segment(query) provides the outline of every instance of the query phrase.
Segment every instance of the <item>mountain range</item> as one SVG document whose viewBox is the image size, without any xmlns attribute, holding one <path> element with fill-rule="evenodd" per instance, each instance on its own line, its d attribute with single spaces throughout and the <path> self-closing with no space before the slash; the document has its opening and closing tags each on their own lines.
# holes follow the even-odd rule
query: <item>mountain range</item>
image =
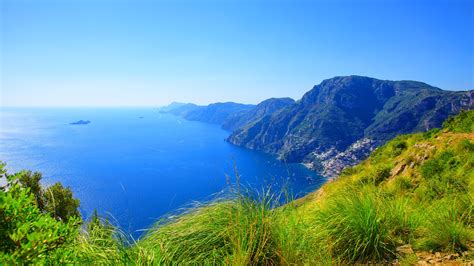
<svg viewBox="0 0 474 266">
<path fill-rule="evenodd" d="M 397 135 L 425 131 L 441 126 L 443 121 L 463 110 L 474 109 L 474 91 L 446 91 L 418 81 L 392 81 L 360 76 L 342 76 L 325 80 L 311 89 L 298 101 L 288 98 L 272 98 L 255 105 L 240 104 L 231 102 L 211 104 L 207 106 L 175 103 L 159 110 L 166 113 L 177 115 L 189 120 L 218 124 L 231 132 L 226 141 L 236 145 L 272 154 L 289 163 L 301 163 L 327 177 L 333 177 L 339 174 L 345 167 L 354 165 L 368 157 L 371 151 Z"/>
</svg>

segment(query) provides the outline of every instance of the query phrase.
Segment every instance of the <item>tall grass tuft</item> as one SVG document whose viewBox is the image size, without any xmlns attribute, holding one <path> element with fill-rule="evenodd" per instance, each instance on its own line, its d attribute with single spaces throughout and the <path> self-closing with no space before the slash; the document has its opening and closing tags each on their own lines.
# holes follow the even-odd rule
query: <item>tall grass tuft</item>
<svg viewBox="0 0 474 266">
<path fill-rule="evenodd" d="M 427 219 L 425 226 L 425 236 L 421 241 L 420 247 L 426 249 L 441 250 L 449 252 L 461 252 L 469 249 L 469 245 L 474 237 L 474 231 L 472 226 L 474 221 L 472 199 L 469 195 L 465 197 L 459 197 L 455 199 L 444 200 L 436 202 L 432 208 L 428 211 L 429 219 Z"/>
<path fill-rule="evenodd" d="M 413 242 L 416 238 L 417 231 L 420 225 L 425 221 L 426 217 L 425 213 L 422 211 L 424 206 L 416 205 L 409 198 L 401 196 L 389 197 L 384 198 L 383 206 L 380 207 L 383 208 L 385 222 L 390 231 L 390 233 L 396 242 L 400 244 L 408 244 Z"/>
<path fill-rule="evenodd" d="M 384 200 L 383 197 L 372 191 L 349 190 L 344 193 L 338 193 L 328 200 L 315 215 L 315 232 L 331 251 L 333 255 L 347 262 L 353 262 L 380 261 L 394 256 L 395 244 L 390 232 L 390 228 L 387 222 L 386 210 L 383 204 Z"/>
<path fill-rule="evenodd" d="M 95 211 L 94 214 L 81 233 L 77 239 L 75 244 L 77 253 L 75 258 L 82 263 L 94 263 L 92 264 L 100 263 L 108 264 L 113 263 L 126 263 L 130 261 L 130 252 L 129 250 L 130 242 L 125 234 L 118 227 L 114 226 L 106 219 L 100 218 Z"/>
<path fill-rule="evenodd" d="M 276 218 L 272 223 L 272 235 L 274 246 L 273 251 L 278 260 L 278 264 L 283 265 L 329 265 L 336 262 L 326 248 L 315 236 L 313 230 L 312 222 L 308 219 L 306 211 L 299 209 L 295 204 L 290 202 L 290 203 L 276 211 Z"/>
<path fill-rule="evenodd" d="M 211 264 L 222 263 L 236 265 L 244 265 L 260 263 L 269 263 L 274 259 L 271 255 L 271 223 L 274 215 L 271 209 L 272 204 L 271 199 L 266 199 L 255 200 L 250 196 L 237 195 L 237 196 L 195 207 L 185 213 L 160 224 L 150 232 L 136 245 L 143 250 L 153 250 L 154 263 L 201 264 Z"/>
</svg>

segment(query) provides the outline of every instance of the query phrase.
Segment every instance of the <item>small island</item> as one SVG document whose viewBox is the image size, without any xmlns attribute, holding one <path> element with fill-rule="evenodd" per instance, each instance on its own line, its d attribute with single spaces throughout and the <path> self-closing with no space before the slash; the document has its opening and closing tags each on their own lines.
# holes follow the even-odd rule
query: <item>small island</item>
<svg viewBox="0 0 474 266">
<path fill-rule="evenodd" d="M 86 125 L 91 123 L 91 121 L 87 120 L 78 120 L 80 121 L 72 122 L 71 121 L 70 125 Z"/>
</svg>

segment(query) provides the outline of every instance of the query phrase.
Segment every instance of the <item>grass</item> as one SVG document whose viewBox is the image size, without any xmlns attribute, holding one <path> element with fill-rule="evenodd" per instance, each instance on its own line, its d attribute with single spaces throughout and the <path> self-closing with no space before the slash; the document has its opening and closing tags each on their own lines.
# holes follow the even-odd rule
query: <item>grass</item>
<svg viewBox="0 0 474 266">
<path fill-rule="evenodd" d="M 462 252 L 468 250 L 470 242 L 474 239 L 472 224 L 472 198 L 465 196 L 464 198 L 446 199 L 435 203 L 429 210 L 430 218 L 425 225 L 426 229 L 429 233 L 420 243 L 420 247 L 430 250 L 430 249 L 451 252 Z"/>
<path fill-rule="evenodd" d="M 322 207 L 316 214 L 314 222 L 316 237 L 319 237 L 329 248 L 333 256 L 336 256 L 349 262 L 365 261 L 380 261 L 393 257 L 395 243 L 391 237 L 385 213 L 382 209 L 382 201 L 376 193 L 369 192 L 348 190 L 348 191 L 326 201 Z"/>
<path fill-rule="evenodd" d="M 157 227 L 144 237 L 138 244 L 141 248 L 153 250 L 157 263 L 214 264 L 219 261 L 223 261 L 229 264 L 246 265 L 258 262 L 266 262 L 272 259 L 269 251 L 271 231 L 270 224 L 272 214 L 266 201 L 259 202 L 240 196 L 236 198 L 212 203 L 198 207 Z"/>
</svg>

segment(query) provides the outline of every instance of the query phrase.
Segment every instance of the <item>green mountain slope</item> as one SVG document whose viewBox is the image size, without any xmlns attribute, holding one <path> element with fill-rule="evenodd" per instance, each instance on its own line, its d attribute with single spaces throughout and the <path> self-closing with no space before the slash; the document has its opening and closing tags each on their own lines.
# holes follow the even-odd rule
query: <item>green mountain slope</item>
<svg viewBox="0 0 474 266">
<path fill-rule="evenodd" d="M 276 113 L 285 108 L 295 103 L 294 99 L 288 98 L 271 98 L 261 102 L 253 108 L 249 110 L 233 114 L 229 118 L 225 120 L 222 126 L 225 129 L 233 131 L 236 130 L 245 125 L 252 124 L 264 117 Z"/>
<path fill-rule="evenodd" d="M 191 121 L 198 121 L 202 122 L 222 125 L 229 119 L 234 117 L 238 114 L 244 114 L 248 111 L 252 110 L 256 106 L 248 104 L 243 104 L 231 102 L 225 102 L 223 103 L 215 103 L 204 106 L 199 106 L 191 103 L 183 104 L 179 104 L 173 103 L 160 109 L 160 112 L 164 113 L 168 113 L 179 116 Z"/>
<path fill-rule="evenodd" d="M 179 116 L 184 116 L 188 113 L 192 112 L 202 107 L 199 106 L 191 103 L 180 103 L 174 102 L 166 106 L 159 108 L 159 112 L 162 113 L 167 113 Z"/>
<path fill-rule="evenodd" d="M 357 76 L 348 76 L 329 79 L 324 81 L 305 94 L 301 100 L 279 112 L 243 126 L 231 134 L 227 141 L 237 145 L 278 155 L 280 159 L 290 162 L 302 162 L 327 176 L 335 176 L 346 166 L 353 165 L 366 157 L 376 147 L 399 134 L 425 131 L 439 126 L 449 115 L 453 115 L 464 109 L 472 109 L 474 105 L 474 91 L 460 92 L 444 91 L 421 82 L 409 81 L 389 81 Z"/>
<path fill-rule="evenodd" d="M 216 103 L 205 106 L 200 106 L 190 103 L 185 104 L 174 102 L 167 106 L 160 108 L 160 112 L 180 116 L 188 120 L 219 124 L 221 125 L 223 129 L 233 131 L 245 125 L 251 124 L 266 116 L 271 115 L 295 103 L 294 99 L 288 98 L 271 98 L 261 102 L 257 105 L 247 105 L 230 102 L 224 103 Z"/>
<path fill-rule="evenodd" d="M 222 125 L 229 117 L 235 114 L 247 111 L 252 109 L 255 105 L 244 104 L 229 102 L 219 103 L 210 104 L 207 106 L 201 106 L 196 109 L 189 112 L 183 115 L 183 118 L 193 121 L 198 121 Z"/>
</svg>

